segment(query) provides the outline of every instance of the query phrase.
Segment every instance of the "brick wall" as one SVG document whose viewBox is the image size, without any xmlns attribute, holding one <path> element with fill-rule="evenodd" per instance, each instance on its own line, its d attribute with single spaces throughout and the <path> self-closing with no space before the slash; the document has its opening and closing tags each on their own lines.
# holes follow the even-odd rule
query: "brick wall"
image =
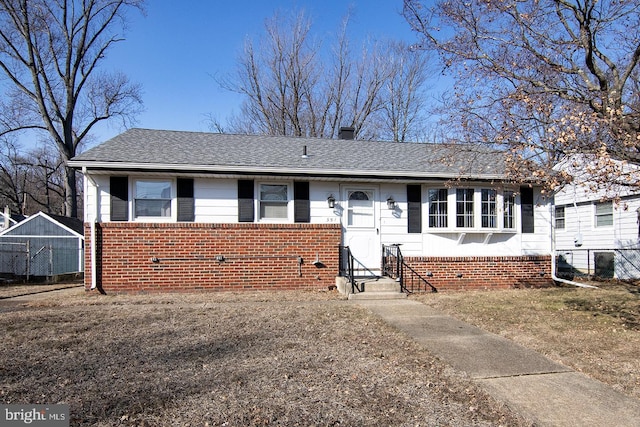
<svg viewBox="0 0 640 427">
<path fill-rule="evenodd" d="M 339 269 L 339 246 L 341 242 L 341 229 L 339 225 L 326 224 L 212 224 L 190 223 L 109 223 L 96 224 L 97 258 L 97 287 L 107 293 L 173 291 L 195 291 L 204 290 L 219 291 L 284 289 L 319 289 L 334 285 Z M 91 289 L 91 277 L 90 225 L 85 223 L 86 248 L 85 254 L 85 288 Z M 312 264 L 317 256 L 324 266 L 319 268 Z M 216 260 L 220 254 L 225 260 Z M 299 264 L 298 257 L 302 257 L 303 263 Z"/>
<path fill-rule="evenodd" d="M 440 291 L 453 290 L 470 290 L 501 289 L 527 287 L 541 287 L 553 285 L 551 277 L 551 256 L 496 256 L 494 257 L 404 257 L 406 262 Z"/>
</svg>

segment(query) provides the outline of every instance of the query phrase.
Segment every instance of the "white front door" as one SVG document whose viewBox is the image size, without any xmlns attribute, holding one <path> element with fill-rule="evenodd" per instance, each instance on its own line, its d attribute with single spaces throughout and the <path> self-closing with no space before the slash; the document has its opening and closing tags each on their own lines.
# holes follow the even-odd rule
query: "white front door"
<svg viewBox="0 0 640 427">
<path fill-rule="evenodd" d="M 380 275 L 381 269 L 381 248 L 379 226 L 379 220 L 377 212 L 377 188 L 369 186 L 370 187 L 344 187 L 343 192 L 343 198 L 345 205 L 343 221 L 344 227 L 343 244 L 349 247 L 355 260 L 354 267 L 356 276 Z"/>
</svg>

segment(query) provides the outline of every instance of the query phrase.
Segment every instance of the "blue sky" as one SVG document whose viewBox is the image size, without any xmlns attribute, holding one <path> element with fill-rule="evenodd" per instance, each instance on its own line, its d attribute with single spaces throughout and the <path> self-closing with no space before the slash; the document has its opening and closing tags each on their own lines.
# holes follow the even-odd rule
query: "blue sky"
<svg viewBox="0 0 640 427">
<path fill-rule="evenodd" d="M 103 68 L 123 71 L 133 81 L 142 84 L 145 110 L 139 117 L 136 127 L 177 130 L 208 131 L 207 116 L 212 115 L 223 123 L 230 113 L 238 110 L 240 102 L 239 96 L 220 89 L 213 76 L 232 73 L 246 37 L 256 37 L 263 31 L 265 19 L 272 17 L 276 11 L 287 13 L 303 9 L 313 23 L 312 32 L 314 36 L 328 38 L 339 26 L 344 16 L 351 10 L 350 37 L 354 42 L 366 37 L 377 39 L 391 38 L 413 42 L 416 38 L 401 15 L 402 0 L 208 0 L 148 0 L 145 17 L 139 13 L 131 14 L 126 40 L 116 44 L 107 55 Z M 94 131 L 96 142 L 101 142 L 121 132 L 119 124 L 115 122 L 108 126 L 102 126 Z"/>
</svg>

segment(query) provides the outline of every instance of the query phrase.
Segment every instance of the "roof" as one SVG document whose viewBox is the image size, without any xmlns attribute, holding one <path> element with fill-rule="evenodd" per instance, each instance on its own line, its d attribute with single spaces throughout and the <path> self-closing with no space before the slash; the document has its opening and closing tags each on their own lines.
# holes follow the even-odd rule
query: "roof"
<svg viewBox="0 0 640 427">
<path fill-rule="evenodd" d="M 36 222 L 40 217 L 58 229 L 61 229 L 70 234 L 83 238 L 84 229 L 82 221 L 76 218 L 72 218 L 56 215 L 48 214 L 41 211 L 24 219 L 24 220 L 0 232 L 0 236 L 19 235 L 24 235 L 24 232 L 17 231 L 22 228 L 26 228 L 30 224 Z M 43 236 L 51 236 L 51 228 L 49 225 L 48 230 L 40 227 L 31 227 L 29 233 L 42 233 Z"/>
<path fill-rule="evenodd" d="M 137 129 L 131 129 L 71 159 L 68 165 L 78 168 L 113 171 L 121 170 L 190 172 L 240 174 L 297 175 L 334 177 L 362 177 L 386 179 L 411 178 L 417 179 L 440 178 L 450 179 L 463 178 L 498 180 L 505 178 L 504 154 L 482 145 L 457 144 L 401 143 L 372 141 L 245 135 L 176 131 Z"/>
</svg>

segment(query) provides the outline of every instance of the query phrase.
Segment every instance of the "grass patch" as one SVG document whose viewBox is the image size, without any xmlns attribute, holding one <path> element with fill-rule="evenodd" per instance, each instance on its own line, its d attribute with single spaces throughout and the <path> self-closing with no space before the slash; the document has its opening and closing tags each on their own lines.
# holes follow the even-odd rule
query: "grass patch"
<svg viewBox="0 0 640 427">
<path fill-rule="evenodd" d="M 578 288 L 567 285 L 542 289 L 520 289 L 482 292 L 478 291 L 422 295 L 412 297 L 424 303 L 484 329 L 508 338 L 537 351 L 554 360 L 606 383 L 629 396 L 640 398 L 640 360 L 637 354 L 640 344 L 640 294 L 637 284 L 613 282 L 598 283 L 599 289 Z"/>
<path fill-rule="evenodd" d="M 336 293 L 300 292 L 127 296 L 86 296 L 83 290 L 62 298 L 39 296 L 19 303 L 0 300 L 0 320 L 4 326 L 0 351 L 0 401 L 4 403 L 69 403 L 72 426 L 157 426 L 166 425 L 197 426 L 317 425 L 402 426 L 446 425 L 451 426 L 528 425 L 465 378 L 451 371 L 424 349 L 365 310 L 340 298 Z"/>
</svg>

